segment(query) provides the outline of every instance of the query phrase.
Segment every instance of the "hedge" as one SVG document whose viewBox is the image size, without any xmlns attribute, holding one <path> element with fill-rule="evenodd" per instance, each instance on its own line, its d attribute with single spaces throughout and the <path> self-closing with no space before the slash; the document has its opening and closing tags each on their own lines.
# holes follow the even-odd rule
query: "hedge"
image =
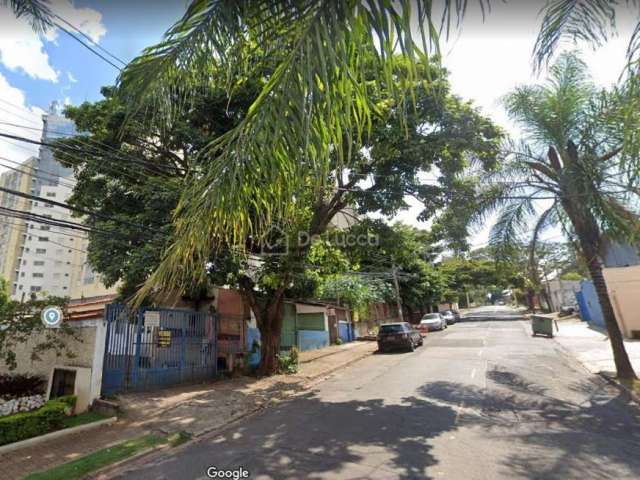
<svg viewBox="0 0 640 480">
<path fill-rule="evenodd" d="M 11 443 L 41 435 L 63 428 L 63 420 L 75 404 L 76 397 L 72 396 L 67 396 L 51 400 L 38 409 L 28 412 L 19 413 L 4 417 L 0 417 L 0 445 Z"/>
</svg>

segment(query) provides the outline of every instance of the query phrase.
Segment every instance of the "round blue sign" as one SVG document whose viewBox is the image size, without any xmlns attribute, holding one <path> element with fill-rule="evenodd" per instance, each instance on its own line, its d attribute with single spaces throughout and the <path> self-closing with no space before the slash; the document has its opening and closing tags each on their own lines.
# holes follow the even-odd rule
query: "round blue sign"
<svg viewBox="0 0 640 480">
<path fill-rule="evenodd" d="M 58 327 L 62 322 L 63 318 L 63 314 L 61 309 L 54 306 L 50 306 L 45 308 L 42 312 L 42 321 L 45 326 L 50 328 L 54 327 Z"/>
</svg>

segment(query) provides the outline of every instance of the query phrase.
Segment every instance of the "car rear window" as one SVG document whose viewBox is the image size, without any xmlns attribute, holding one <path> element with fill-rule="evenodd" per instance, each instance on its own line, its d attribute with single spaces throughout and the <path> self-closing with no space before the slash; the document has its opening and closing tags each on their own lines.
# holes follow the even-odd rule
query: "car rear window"
<svg viewBox="0 0 640 480">
<path fill-rule="evenodd" d="M 380 333 L 401 333 L 404 331 L 402 325 L 384 325 L 380 327 Z"/>
<path fill-rule="evenodd" d="M 440 315 L 438 314 L 428 314 L 430 315 L 425 315 L 422 320 L 428 320 L 439 319 L 440 317 Z"/>
</svg>

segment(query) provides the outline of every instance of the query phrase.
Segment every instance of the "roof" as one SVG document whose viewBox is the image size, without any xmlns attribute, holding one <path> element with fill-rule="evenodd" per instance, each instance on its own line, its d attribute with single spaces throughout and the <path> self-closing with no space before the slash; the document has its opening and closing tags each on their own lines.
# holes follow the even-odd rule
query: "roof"
<svg viewBox="0 0 640 480">
<path fill-rule="evenodd" d="M 79 299 L 71 299 L 67 307 L 70 321 L 79 321 L 104 318 L 104 310 L 106 306 L 114 301 L 117 295 L 113 295 L 109 295 Z"/>
</svg>

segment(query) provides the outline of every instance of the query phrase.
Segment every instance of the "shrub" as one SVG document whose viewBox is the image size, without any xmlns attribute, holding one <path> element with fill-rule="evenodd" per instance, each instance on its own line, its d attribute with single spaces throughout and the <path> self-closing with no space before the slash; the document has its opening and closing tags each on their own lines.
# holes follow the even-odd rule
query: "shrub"
<svg viewBox="0 0 640 480">
<path fill-rule="evenodd" d="M 299 359 L 298 356 L 299 351 L 298 351 L 297 347 L 293 346 L 287 355 L 278 355 L 278 369 L 280 373 L 284 373 L 291 374 L 296 373 L 298 370 Z"/>
<path fill-rule="evenodd" d="M 11 443 L 41 435 L 63 427 L 63 421 L 70 409 L 75 403 L 75 397 L 62 397 L 59 399 L 51 400 L 39 409 L 30 412 L 20 413 L 0 418 L 0 445 Z"/>
<path fill-rule="evenodd" d="M 0 398 L 6 398 L 6 399 L 23 397 L 36 395 L 45 393 L 46 386 L 46 382 L 44 378 L 40 376 L 30 375 L 18 375 L 0 374 Z"/>
</svg>

